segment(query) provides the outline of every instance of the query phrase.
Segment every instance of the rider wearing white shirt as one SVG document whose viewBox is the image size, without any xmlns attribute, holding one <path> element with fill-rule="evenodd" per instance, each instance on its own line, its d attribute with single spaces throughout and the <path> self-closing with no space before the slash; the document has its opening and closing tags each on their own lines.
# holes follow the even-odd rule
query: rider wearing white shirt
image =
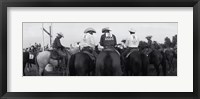
<svg viewBox="0 0 200 99">
<path fill-rule="evenodd" d="M 97 44 L 95 40 L 96 36 L 95 38 L 94 32 L 95 33 L 97 32 L 92 28 L 88 28 L 83 32 L 85 33 L 83 39 L 83 40 L 81 44 L 81 50 L 86 52 L 90 52 L 88 54 L 91 56 L 92 60 L 96 60 L 95 59 L 97 55 L 95 51 L 95 49 L 97 46 Z"/>
<path fill-rule="evenodd" d="M 83 47 L 87 47 L 87 46 L 92 48 L 94 50 L 96 45 L 98 45 L 96 43 L 94 34 L 89 33 L 85 33 L 84 35 L 83 42 Z"/>
<path fill-rule="evenodd" d="M 125 46 L 132 48 L 137 48 L 139 44 L 139 40 L 137 36 L 134 34 L 130 34 L 130 35 L 127 39 L 125 43 Z"/>
<path fill-rule="evenodd" d="M 124 64 L 127 54 L 131 52 L 132 49 L 134 49 L 138 50 L 139 43 L 139 39 L 138 38 L 135 34 L 135 30 L 132 28 L 129 30 L 130 34 L 128 38 L 127 38 L 125 42 L 125 46 L 128 47 L 126 49 L 122 54 L 122 60 Z"/>
</svg>

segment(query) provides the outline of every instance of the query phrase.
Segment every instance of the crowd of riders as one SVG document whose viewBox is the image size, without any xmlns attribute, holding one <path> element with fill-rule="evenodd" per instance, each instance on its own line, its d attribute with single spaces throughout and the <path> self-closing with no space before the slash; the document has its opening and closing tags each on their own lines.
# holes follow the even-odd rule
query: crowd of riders
<svg viewBox="0 0 200 99">
<path fill-rule="evenodd" d="M 159 42 L 153 41 L 152 40 L 152 36 L 150 35 L 146 36 L 147 42 L 141 41 L 139 41 L 139 37 L 138 39 L 136 31 L 134 28 L 129 29 L 129 36 L 125 39 L 124 39 L 118 44 L 117 45 L 117 40 L 115 35 L 110 32 L 112 30 L 108 27 L 106 27 L 102 29 L 102 33 L 99 44 L 96 42 L 96 38 L 94 35 L 95 32 L 96 34 L 96 30 L 90 27 L 88 28 L 86 28 L 84 32 L 84 35 L 81 41 L 76 43 L 75 45 L 69 47 L 68 46 L 69 49 L 74 47 L 79 49 L 80 50 L 88 50 L 91 57 L 97 57 L 99 49 L 98 47 L 99 45 L 103 47 L 103 49 L 112 49 L 121 54 L 122 59 L 125 59 L 126 55 L 133 49 L 138 49 L 139 51 L 139 47 L 144 47 L 148 49 L 143 52 L 148 56 L 150 52 L 154 49 L 156 49 L 164 51 L 168 49 L 174 50 L 176 53 L 177 49 L 177 35 L 174 35 L 172 39 L 172 41 L 167 37 L 165 38 L 165 42 L 162 44 L 157 43 Z M 58 53 L 59 56 L 64 56 L 64 52 L 63 51 L 66 47 L 63 46 L 60 41 L 61 38 L 64 38 L 64 35 L 60 32 L 61 33 L 57 33 L 57 37 L 55 39 L 53 43 L 52 48 L 54 50 Z M 35 44 L 30 46 L 30 47 L 23 49 L 24 52 L 28 52 L 32 53 L 39 52 L 43 51 L 43 47 L 42 49 L 40 42 L 39 44 L 35 43 Z M 44 50 L 50 50 L 50 48 L 47 44 L 44 48 Z M 122 53 L 118 50 L 115 48 L 124 49 Z"/>
<path fill-rule="evenodd" d="M 117 40 L 115 35 L 110 32 L 112 30 L 108 27 L 106 27 L 102 29 L 102 33 L 99 44 L 105 49 L 114 49 L 114 51 L 116 47 L 120 47 L 121 49 L 125 49 L 122 54 L 121 56 L 123 57 L 127 56 L 125 55 L 130 52 L 130 50 L 134 49 L 138 49 L 139 46 L 143 46 L 148 48 L 149 49 L 145 52 L 147 56 L 151 53 L 152 49 L 157 49 L 162 50 L 171 49 L 176 51 L 177 49 L 177 35 L 173 36 L 173 38 L 171 42 L 170 38 L 166 37 L 165 40 L 164 44 L 160 44 L 155 41 L 152 41 L 152 36 L 150 35 L 146 37 L 147 41 L 146 46 L 145 44 L 143 45 L 139 43 L 143 42 L 145 41 L 139 41 L 139 39 L 134 28 L 132 28 L 129 30 L 128 30 L 130 34 L 129 35 L 127 38 L 127 39 L 122 40 L 121 43 L 117 44 Z M 95 55 L 97 55 L 96 51 L 98 50 L 98 44 L 95 39 L 96 39 L 94 35 L 92 34 L 96 33 L 95 29 L 94 29 L 90 27 L 90 28 L 85 29 L 83 39 L 82 37 L 82 41 L 77 43 L 76 46 L 80 48 L 80 50 L 87 49 L 87 50 L 91 50 L 91 55 L 97 56 Z M 55 39 L 53 45 L 53 49 L 55 49 L 58 53 L 58 54 L 62 56 L 62 52 L 63 48 L 66 48 L 61 44 L 60 39 L 65 36 L 61 33 L 58 33 L 58 35 Z"/>
</svg>

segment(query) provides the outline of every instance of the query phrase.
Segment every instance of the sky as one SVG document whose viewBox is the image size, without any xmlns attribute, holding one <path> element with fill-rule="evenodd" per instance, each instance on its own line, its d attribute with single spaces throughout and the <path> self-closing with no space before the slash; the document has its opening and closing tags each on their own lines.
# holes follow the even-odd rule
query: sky
<svg viewBox="0 0 200 99">
<path fill-rule="evenodd" d="M 111 28 L 111 33 L 115 35 L 117 39 L 117 43 L 121 42 L 121 40 L 126 38 L 129 36 L 129 32 L 130 28 L 134 28 L 136 31 L 136 35 L 138 36 L 139 40 L 146 41 L 145 37 L 149 35 L 152 35 L 152 39 L 153 41 L 157 41 L 159 43 L 164 43 L 164 41 L 165 37 L 169 37 L 171 40 L 174 35 L 178 34 L 178 23 L 174 22 L 166 23 L 136 23 L 130 22 L 132 23 L 23 23 L 23 48 L 29 47 L 35 43 L 40 43 L 42 46 L 50 43 L 50 39 L 48 35 L 42 29 L 42 27 L 49 31 L 49 26 L 52 25 L 52 41 L 54 40 L 57 35 L 58 32 L 62 32 L 64 36 L 61 40 L 62 45 L 66 46 L 64 47 L 69 47 L 71 43 L 72 44 L 76 42 L 78 42 L 82 40 L 84 34 L 84 30 L 89 27 L 91 27 L 95 29 L 97 33 L 96 34 L 96 41 L 99 42 L 102 34 L 102 28 L 107 27 Z M 43 43 L 43 39 L 44 37 L 44 41 Z"/>
</svg>

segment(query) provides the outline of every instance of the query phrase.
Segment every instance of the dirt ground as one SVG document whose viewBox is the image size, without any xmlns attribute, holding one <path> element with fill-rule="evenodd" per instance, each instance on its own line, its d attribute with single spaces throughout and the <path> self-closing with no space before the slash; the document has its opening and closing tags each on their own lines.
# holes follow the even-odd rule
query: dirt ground
<svg viewBox="0 0 200 99">
<path fill-rule="evenodd" d="M 32 65 L 32 67 L 26 68 L 25 71 L 25 76 L 36 76 L 37 74 L 36 70 L 37 71 L 36 65 Z M 44 76 L 62 76 L 63 74 L 63 72 L 58 70 L 55 70 L 50 72 L 46 71 L 44 72 Z M 156 73 L 156 71 L 153 65 L 149 65 L 148 68 L 148 76 L 157 76 Z M 174 72 L 167 72 L 167 76 L 177 76 L 177 65 L 175 65 L 175 69 Z M 160 76 L 163 76 L 163 74 L 161 66 L 160 65 L 160 69 L 161 71 Z M 174 64 L 178 63 L 176 62 L 178 61 L 174 61 Z M 169 67 L 167 64 L 167 69 L 168 71 Z"/>
</svg>

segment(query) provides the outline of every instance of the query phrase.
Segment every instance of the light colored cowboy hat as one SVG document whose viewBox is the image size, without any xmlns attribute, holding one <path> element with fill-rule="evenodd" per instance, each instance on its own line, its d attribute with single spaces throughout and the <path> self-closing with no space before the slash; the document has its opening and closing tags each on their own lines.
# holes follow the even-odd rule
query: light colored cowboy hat
<svg viewBox="0 0 200 99">
<path fill-rule="evenodd" d="M 86 33 L 91 32 L 96 33 L 96 32 L 93 28 L 89 27 L 90 28 L 85 29 L 84 33 Z"/>
<path fill-rule="evenodd" d="M 130 27 L 129 32 L 135 32 L 137 31 L 133 28 L 131 28 Z"/>
<path fill-rule="evenodd" d="M 153 37 L 151 35 L 146 37 L 147 39 L 151 39 Z"/>
<path fill-rule="evenodd" d="M 110 27 L 106 27 L 102 29 L 102 33 L 104 33 L 104 31 L 112 31 L 108 28 Z"/>
<path fill-rule="evenodd" d="M 60 32 L 56 34 L 58 34 L 58 35 L 64 38 L 64 34 L 63 36 L 62 32 Z"/>
</svg>

